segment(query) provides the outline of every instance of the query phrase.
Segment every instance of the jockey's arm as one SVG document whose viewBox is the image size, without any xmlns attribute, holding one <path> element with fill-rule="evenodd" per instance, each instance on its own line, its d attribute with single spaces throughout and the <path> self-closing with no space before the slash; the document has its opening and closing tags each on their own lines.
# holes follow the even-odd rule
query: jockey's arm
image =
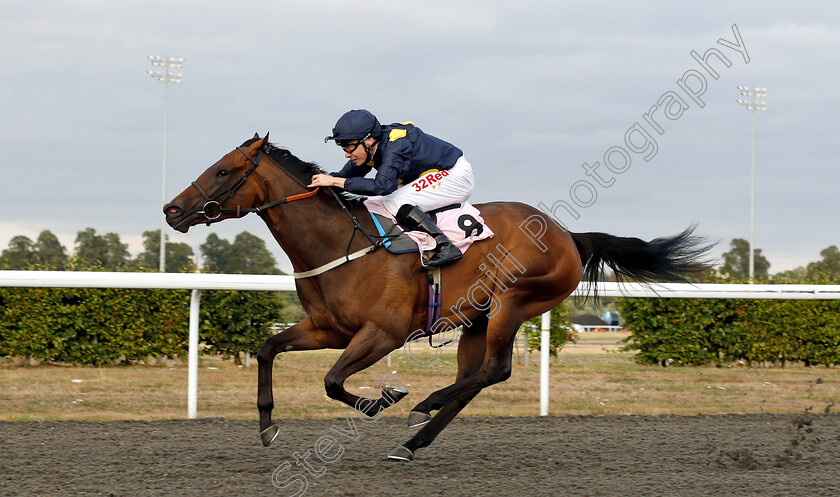
<svg viewBox="0 0 840 497">
<path fill-rule="evenodd" d="M 343 189 L 345 185 L 345 179 L 349 177 L 362 176 L 366 175 L 372 168 L 368 166 L 358 167 L 352 161 L 348 161 L 340 171 L 327 174 L 317 174 L 313 175 L 312 180 L 308 187 L 313 187 L 324 186 L 322 187 L 336 186 Z"/>
<path fill-rule="evenodd" d="M 327 174 L 317 174 L 312 177 L 312 182 L 307 186 L 311 188 L 316 187 L 326 187 L 335 186 L 343 189 L 345 185 L 346 178 L 341 177 L 337 177 Z"/>
<path fill-rule="evenodd" d="M 371 196 L 381 196 L 390 194 L 398 188 L 398 172 L 395 168 L 384 165 L 379 167 L 374 178 L 370 179 L 361 177 L 347 178 L 344 188 L 349 192 L 360 195 Z"/>
</svg>

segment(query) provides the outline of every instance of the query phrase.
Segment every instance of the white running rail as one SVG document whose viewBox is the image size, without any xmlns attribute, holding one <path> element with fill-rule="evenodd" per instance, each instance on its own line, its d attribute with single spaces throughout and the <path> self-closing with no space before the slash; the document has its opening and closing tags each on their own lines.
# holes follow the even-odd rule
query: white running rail
<svg viewBox="0 0 840 497">
<path fill-rule="evenodd" d="M 294 277 L 285 275 L 254 275 L 179 273 L 88 272 L 78 271 L 13 271 L 1 270 L 0 275 L 0 286 L 9 287 L 119 288 L 150 289 L 177 289 L 192 290 L 190 306 L 188 367 L 188 419 L 197 418 L 198 324 L 198 315 L 201 290 L 229 290 L 296 291 Z M 655 283 L 651 284 L 603 282 L 598 285 L 599 296 L 608 297 L 677 298 L 722 298 L 827 300 L 840 299 L 840 285 L 799 285 Z M 546 329 L 550 319 L 550 311 L 543 315 L 543 330 L 541 334 L 541 360 L 540 415 L 548 415 L 548 383 L 549 333 Z M 572 294 L 580 297 L 586 293 L 587 288 L 585 282 Z"/>
</svg>

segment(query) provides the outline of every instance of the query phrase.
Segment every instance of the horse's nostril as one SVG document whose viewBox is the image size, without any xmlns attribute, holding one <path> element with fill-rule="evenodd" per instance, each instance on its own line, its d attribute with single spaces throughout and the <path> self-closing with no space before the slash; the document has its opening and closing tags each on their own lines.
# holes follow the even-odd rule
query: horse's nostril
<svg viewBox="0 0 840 497">
<path fill-rule="evenodd" d="M 181 213 L 182 212 L 181 208 L 175 205 L 171 205 L 164 206 L 164 213 L 170 215 L 177 215 Z"/>
</svg>

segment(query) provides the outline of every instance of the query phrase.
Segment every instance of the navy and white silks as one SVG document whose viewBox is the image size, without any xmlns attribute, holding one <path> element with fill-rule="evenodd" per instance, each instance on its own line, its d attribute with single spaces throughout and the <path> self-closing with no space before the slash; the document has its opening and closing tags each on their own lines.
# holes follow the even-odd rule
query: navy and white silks
<svg viewBox="0 0 840 497">
<path fill-rule="evenodd" d="M 374 198 L 382 203 L 394 216 L 403 204 L 416 205 L 425 212 L 453 204 L 467 202 L 475 184 L 471 165 L 466 161 L 461 150 L 448 142 L 427 134 L 409 122 L 382 126 L 382 135 L 371 161 L 360 167 L 351 160 L 339 171 L 330 175 L 346 178 L 344 189 L 349 192 Z M 372 169 L 377 171 L 373 178 L 364 178 Z"/>
</svg>

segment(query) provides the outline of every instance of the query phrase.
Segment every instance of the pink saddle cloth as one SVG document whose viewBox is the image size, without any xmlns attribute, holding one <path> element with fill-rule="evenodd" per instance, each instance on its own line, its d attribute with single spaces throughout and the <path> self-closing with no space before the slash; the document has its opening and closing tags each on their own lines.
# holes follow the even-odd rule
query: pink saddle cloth
<svg viewBox="0 0 840 497">
<path fill-rule="evenodd" d="M 485 223 L 478 210 L 467 201 L 459 207 L 436 213 L 437 226 L 463 254 L 474 242 L 494 237 L 494 233 Z M 428 234 L 417 231 L 405 231 L 406 235 L 410 237 L 417 245 L 421 252 L 435 249 L 436 244 L 433 238 Z M 369 199 L 363 202 L 370 212 L 389 219 L 399 226 L 394 217 L 384 206 L 380 201 Z"/>
</svg>

